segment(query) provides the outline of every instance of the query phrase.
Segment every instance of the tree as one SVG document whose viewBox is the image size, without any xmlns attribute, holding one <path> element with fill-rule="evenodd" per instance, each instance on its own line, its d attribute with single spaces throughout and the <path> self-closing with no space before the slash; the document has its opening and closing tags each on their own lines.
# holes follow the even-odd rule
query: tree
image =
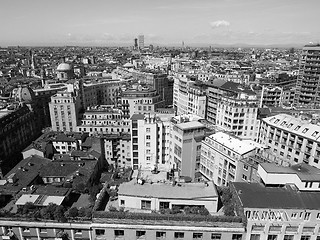
<svg viewBox="0 0 320 240">
<path fill-rule="evenodd" d="M 54 219 L 60 222 L 65 222 L 68 220 L 65 217 L 64 212 L 65 214 L 65 209 L 64 207 L 60 205 L 61 206 L 56 206 L 55 211 L 54 209 L 53 215 Z"/>
<path fill-rule="evenodd" d="M 69 209 L 68 212 L 68 217 L 74 218 L 78 216 L 78 209 L 75 207 L 73 207 Z"/>
</svg>

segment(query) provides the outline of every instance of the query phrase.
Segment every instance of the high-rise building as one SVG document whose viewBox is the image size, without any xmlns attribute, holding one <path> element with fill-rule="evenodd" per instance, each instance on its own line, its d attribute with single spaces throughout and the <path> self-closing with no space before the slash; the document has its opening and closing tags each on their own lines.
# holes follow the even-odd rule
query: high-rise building
<svg viewBox="0 0 320 240">
<path fill-rule="evenodd" d="M 311 107 L 319 108 L 320 106 L 319 101 L 320 103 L 320 44 L 315 45 L 307 45 L 303 48 L 301 57 L 300 61 L 299 74 L 297 79 L 295 99 L 294 98 L 295 105 L 303 105 Z"/>
<path fill-rule="evenodd" d="M 138 39 L 136 37 L 134 40 L 134 48 L 135 50 L 138 49 Z"/>
<path fill-rule="evenodd" d="M 144 35 L 139 35 L 138 38 L 138 43 L 139 49 L 143 49 L 144 47 Z"/>
</svg>

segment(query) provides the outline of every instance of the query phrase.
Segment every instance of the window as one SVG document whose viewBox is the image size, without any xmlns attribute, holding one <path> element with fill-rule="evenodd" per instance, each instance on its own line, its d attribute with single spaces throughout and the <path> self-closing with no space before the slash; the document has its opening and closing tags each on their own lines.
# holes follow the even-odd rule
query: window
<svg viewBox="0 0 320 240">
<path fill-rule="evenodd" d="M 23 227 L 22 230 L 24 232 L 30 232 L 30 229 L 27 227 Z"/>
<path fill-rule="evenodd" d="M 268 235 L 268 236 L 267 240 L 276 240 L 277 239 L 277 235 Z"/>
<path fill-rule="evenodd" d="M 146 147 L 150 147 L 150 142 L 146 142 Z"/>
<path fill-rule="evenodd" d="M 213 233 L 211 235 L 211 239 L 214 240 L 220 240 L 221 238 L 221 234 Z"/>
<path fill-rule="evenodd" d="M 305 133 L 310 129 L 306 128 L 301 132 L 303 133 Z"/>
<path fill-rule="evenodd" d="M 47 229 L 45 228 L 41 228 L 39 229 L 40 233 L 47 233 Z"/>
<path fill-rule="evenodd" d="M 244 164 L 243 169 L 247 171 L 249 167 L 247 166 L 249 165 L 245 165 Z"/>
<path fill-rule="evenodd" d="M 174 235 L 175 240 L 176 239 L 180 239 L 184 238 L 184 232 L 175 232 Z"/>
<path fill-rule="evenodd" d="M 151 159 L 150 155 L 149 157 L 148 155 L 146 158 L 146 161 L 150 161 Z"/>
<path fill-rule="evenodd" d="M 159 208 L 162 209 L 169 209 L 169 202 L 160 202 L 159 204 Z"/>
<path fill-rule="evenodd" d="M 291 215 L 292 220 L 293 219 L 296 219 L 297 217 L 297 212 L 293 212 Z"/>
<path fill-rule="evenodd" d="M 151 209 L 151 201 L 145 200 L 141 200 L 141 209 Z"/>
<path fill-rule="evenodd" d="M 310 237 L 312 236 L 306 235 L 302 235 L 300 239 L 303 240 L 310 240 Z"/>
<path fill-rule="evenodd" d="M 114 230 L 114 233 L 115 237 L 124 236 L 124 230 Z"/>
<path fill-rule="evenodd" d="M 316 215 L 317 220 L 320 220 L 320 213 L 317 213 L 317 217 Z"/>
<path fill-rule="evenodd" d="M 251 240 L 259 240 L 260 238 L 260 234 L 251 234 L 250 239 Z"/>
<path fill-rule="evenodd" d="M 193 233 L 193 239 L 202 239 L 203 235 L 202 233 Z"/>
<path fill-rule="evenodd" d="M 295 235 L 284 235 L 284 236 L 283 240 L 293 240 L 294 236 Z"/>
<path fill-rule="evenodd" d="M 232 240 L 241 240 L 242 238 L 242 234 L 233 234 L 232 236 Z"/>
<path fill-rule="evenodd" d="M 310 212 L 306 212 L 305 215 L 304 220 L 308 221 L 310 218 L 311 213 Z"/>
<path fill-rule="evenodd" d="M 149 140 L 151 139 L 150 135 L 146 135 L 146 139 Z"/>
<path fill-rule="evenodd" d="M 82 230 L 80 229 L 75 229 L 74 232 L 76 234 L 82 234 Z"/>
<path fill-rule="evenodd" d="M 136 236 L 137 238 L 141 238 L 145 237 L 146 232 L 144 231 L 136 231 Z"/>
<path fill-rule="evenodd" d="M 150 128 L 146 128 L 146 132 L 150 133 L 148 132 L 150 132 Z"/>
<path fill-rule="evenodd" d="M 103 229 L 96 229 L 95 231 L 96 235 L 104 235 L 105 234 L 105 230 Z"/>
<path fill-rule="evenodd" d="M 166 232 L 156 232 L 156 238 L 165 238 L 166 236 Z"/>
<path fill-rule="evenodd" d="M 243 174 L 242 177 L 242 179 L 246 181 L 247 180 L 247 176 Z"/>
</svg>

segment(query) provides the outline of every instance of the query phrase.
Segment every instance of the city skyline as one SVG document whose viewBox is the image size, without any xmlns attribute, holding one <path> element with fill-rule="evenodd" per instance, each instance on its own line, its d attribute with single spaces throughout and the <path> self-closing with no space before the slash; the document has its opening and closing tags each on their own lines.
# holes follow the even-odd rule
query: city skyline
<svg viewBox="0 0 320 240">
<path fill-rule="evenodd" d="M 145 37 L 145 44 L 174 45 L 181 45 L 183 40 L 186 45 L 244 44 L 253 45 L 284 44 L 299 44 L 303 45 L 310 42 L 318 43 L 320 39 L 320 32 L 316 27 L 316 23 L 320 21 L 320 17 L 317 13 L 320 2 L 315 0 L 306 1 L 296 0 L 267 1 L 257 0 L 204 0 L 200 2 L 195 0 L 153 1 L 142 0 L 132 1 L 125 0 L 115 1 L 97 1 L 93 4 L 87 1 L 42 1 L 38 0 L 30 1 L 15 0 L 2 2 L 2 13 L 0 17 L 2 24 L 2 37 L 0 41 L 0 46 L 20 45 L 33 46 L 50 46 L 73 45 L 88 46 L 133 45 L 133 39 L 142 33 Z"/>
</svg>

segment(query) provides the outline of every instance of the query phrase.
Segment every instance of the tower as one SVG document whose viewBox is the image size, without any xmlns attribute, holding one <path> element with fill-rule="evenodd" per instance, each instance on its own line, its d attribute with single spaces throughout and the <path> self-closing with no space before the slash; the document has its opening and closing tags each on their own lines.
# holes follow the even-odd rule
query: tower
<svg viewBox="0 0 320 240">
<path fill-rule="evenodd" d="M 294 100 L 294 105 L 302 105 L 314 108 L 318 108 L 320 107 L 319 103 L 320 99 L 320 70 L 319 66 L 320 56 L 320 44 L 311 44 L 303 47 L 302 53 L 299 66 L 299 74 L 297 79 L 296 88 L 296 92 Z"/>
<path fill-rule="evenodd" d="M 144 35 L 139 35 L 138 37 L 138 41 L 139 49 L 143 49 L 144 47 Z"/>
<path fill-rule="evenodd" d="M 138 49 L 138 39 L 136 37 L 134 40 L 134 48 L 135 50 Z"/>
</svg>

